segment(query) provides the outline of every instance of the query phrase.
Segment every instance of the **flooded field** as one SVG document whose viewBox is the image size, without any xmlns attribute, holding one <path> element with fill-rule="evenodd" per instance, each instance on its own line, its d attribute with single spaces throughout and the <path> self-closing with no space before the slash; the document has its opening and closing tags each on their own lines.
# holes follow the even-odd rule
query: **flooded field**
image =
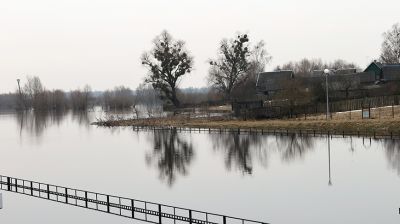
<svg viewBox="0 0 400 224">
<path fill-rule="evenodd" d="M 100 128 L 89 124 L 101 116 L 96 112 L 82 113 L 49 114 L 43 115 L 7 113 L 0 114 L 0 175 L 10 176 L 87 190 L 174 205 L 273 223 L 399 223 L 400 219 L 398 212 L 400 205 L 400 141 L 363 138 L 281 136 L 228 133 L 202 133 L 171 131 L 137 131 L 130 128 Z M 4 210 L 0 210 L 0 222 L 19 224 L 26 223 L 132 223 L 136 221 L 3 191 Z"/>
</svg>

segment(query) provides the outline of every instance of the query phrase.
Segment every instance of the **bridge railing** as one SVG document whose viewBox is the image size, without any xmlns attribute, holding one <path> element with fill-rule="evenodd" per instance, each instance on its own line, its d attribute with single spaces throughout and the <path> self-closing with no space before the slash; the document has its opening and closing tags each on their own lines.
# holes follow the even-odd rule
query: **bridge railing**
<svg viewBox="0 0 400 224">
<path fill-rule="evenodd" d="M 157 224 L 266 224 L 268 223 L 258 221 L 217 214 L 213 213 L 178 207 L 140 200 L 115 196 L 77 189 L 48 184 L 6 176 L 0 175 L 0 189 L 6 191 L 17 193 L 48 200 L 84 208 L 146 222 Z"/>
</svg>

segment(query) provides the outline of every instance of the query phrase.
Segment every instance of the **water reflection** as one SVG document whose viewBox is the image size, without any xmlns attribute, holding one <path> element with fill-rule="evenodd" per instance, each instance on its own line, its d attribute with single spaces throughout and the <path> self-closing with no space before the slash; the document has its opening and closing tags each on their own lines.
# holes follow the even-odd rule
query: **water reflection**
<svg viewBox="0 0 400 224">
<path fill-rule="evenodd" d="M 218 150 L 224 152 L 225 161 L 225 165 L 228 170 L 230 170 L 234 167 L 239 170 L 244 174 L 253 174 L 253 158 L 256 157 L 263 166 L 267 166 L 268 159 L 268 155 L 267 148 L 261 147 L 268 144 L 262 144 L 264 139 L 261 136 L 241 134 L 232 132 L 233 133 L 226 134 L 216 135 L 218 134 L 211 135 L 211 139 L 213 143 L 214 150 Z"/>
<path fill-rule="evenodd" d="M 277 147 L 278 149 L 281 153 L 281 157 L 283 161 L 290 162 L 294 161 L 297 159 L 303 159 L 307 152 L 308 152 L 314 148 L 314 140 L 312 137 L 308 136 L 300 136 L 296 134 L 292 134 L 288 136 L 276 136 Z"/>
<path fill-rule="evenodd" d="M 93 122 L 90 117 L 89 114 L 89 112 L 85 111 L 73 111 L 72 114 L 72 120 L 77 122 L 80 126 L 84 126 L 89 127 L 90 123 Z"/>
<path fill-rule="evenodd" d="M 400 140 L 381 140 L 384 148 L 385 148 L 385 152 L 386 158 L 390 167 L 396 171 L 397 171 L 397 174 L 400 175 Z"/>
<path fill-rule="evenodd" d="M 329 178 L 328 182 L 328 186 L 332 186 L 331 170 L 331 155 L 330 144 L 331 138 L 328 134 L 327 138 L 328 150 L 328 171 L 329 175 L 328 173 Z M 351 142 L 351 147 L 352 145 L 352 140 Z M 353 149 L 352 147 L 351 149 Z"/>
<path fill-rule="evenodd" d="M 76 112 L 62 111 L 42 112 L 27 111 L 23 112 L 19 112 L 15 114 L 15 119 L 17 123 L 19 134 L 21 137 L 23 132 L 27 133 L 31 136 L 38 138 L 42 137 L 42 136 L 46 129 L 55 126 L 60 126 L 65 123 L 66 118 L 70 117 L 72 121 L 78 123 L 80 126 L 91 127 L 89 126 L 92 121 L 90 117 L 88 112 Z"/>
<path fill-rule="evenodd" d="M 182 137 L 175 129 L 168 131 L 154 131 L 153 139 L 152 137 L 151 141 L 153 144 L 153 149 L 151 152 L 147 152 L 145 157 L 146 159 L 146 163 L 150 166 L 156 166 L 159 172 L 159 176 L 162 181 L 166 181 L 169 186 L 172 186 L 176 180 L 177 176 L 182 175 L 184 176 L 188 174 L 189 165 L 193 161 L 194 153 L 193 145 Z"/>
<path fill-rule="evenodd" d="M 29 112 L 20 112 L 16 114 L 16 120 L 18 124 L 20 135 L 21 135 L 23 131 L 27 131 L 30 135 L 37 137 L 41 137 L 43 133 L 46 128 L 50 125 L 60 125 L 65 117 L 65 113 L 63 112 L 44 112 L 36 113 L 31 111 Z"/>
</svg>

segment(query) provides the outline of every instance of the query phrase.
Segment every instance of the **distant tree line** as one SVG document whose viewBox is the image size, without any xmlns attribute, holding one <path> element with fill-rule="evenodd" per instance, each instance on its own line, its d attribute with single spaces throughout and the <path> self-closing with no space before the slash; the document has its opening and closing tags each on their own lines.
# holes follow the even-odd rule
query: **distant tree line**
<svg viewBox="0 0 400 224">
<path fill-rule="evenodd" d="M 152 49 L 143 53 L 140 62 L 147 69 L 148 73 L 144 82 L 136 90 L 132 90 L 128 87 L 119 86 L 95 96 L 88 84 L 84 88 L 65 92 L 61 90 L 47 90 L 38 77 L 28 77 L 22 84 L 21 88 L 14 93 L 0 95 L 0 108 L 15 108 L 21 110 L 27 110 L 32 109 L 36 111 L 49 110 L 63 110 L 67 109 L 80 110 L 86 110 L 97 104 L 109 109 L 118 109 L 136 108 L 140 105 L 146 105 L 150 108 L 158 108 L 160 104 L 175 107 L 217 102 L 226 103 L 235 100 L 247 100 L 258 99 L 255 86 L 258 74 L 263 71 L 272 58 L 268 52 L 264 41 L 254 42 L 247 33 L 240 33 L 231 38 L 224 38 L 218 46 L 216 58 L 208 60 L 209 65 L 208 78 L 209 88 L 180 90 L 179 85 L 182 78 L 194 70 L 194 60 L 184 41 L 175 39 L 166 30 L 154 38 Z M 315 70 L 322 70 L 326 68 L 342 69 L 349 68 L 361 69 L 358 65 L 339 59 L 327 64 L 320 59 L 303 59 L 296 62 L 289 62 L 277 67 L 273 70 L 291 70 L 298 76 L 308 76 Z M 383 63 L 400 63 L 400 24 L 397 23 L 389 30 L 383 34 L 383 41 L 379 61 Z M 294 102 L 311 94 L 318 95 L 317 99 L 322 100 L 323 94 L 322 88 L 315 88 L 312 93 L 300 92 L 301 83 L 289 83 L 291 92 L 282 94 L 291 95 Z M 343 81 L 350 87 L 344 87 L 350 89 L 351 84 L 347 79 Z"/>
<path fill-rule="evenodd" d="M 47 90 L 41 81 L 39 77 L 35 76 L 28 76 L 25 81 L 21 88 L 17 88 L 15 94 L 12 94 L 15 101 L 14 107 L 18 110 L 50 111 L 48 110 L 60 111 L 68 109 L 79 110 L 87 110 L 89 107 L 91 99 L 91 88 L 87 85 L 82 89 L 77 89 L 72 91 L 68 93 L 62 90 Z"/>
</svg>

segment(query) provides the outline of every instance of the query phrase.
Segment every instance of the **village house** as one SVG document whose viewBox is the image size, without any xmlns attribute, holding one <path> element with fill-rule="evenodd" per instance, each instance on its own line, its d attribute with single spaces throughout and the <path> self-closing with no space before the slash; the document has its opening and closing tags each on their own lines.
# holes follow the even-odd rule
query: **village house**
<svg viewBox="0 0 400 224">
<path fill-rule="evenodd" d="M 388 86 L 392 86 L 400 83 L 400 64 L 384 64 L 374 61 L 363 71 L 359 72 L 355 69 L 338 69 L 340 70 L 330 69 L 334 72 L 329 77 L 329 81 L 330 97 L 334 99 L 353 98 L 357 98 L 365 96 L 373 96 L 395 94 L 396 88 L 389 88 L 392 92 L 388 91 Z M 325 88 L 325 75 L 323 70 L 315 70 L 308 76 L 297 76 L 291 71 L 286 70 L 282 71 L 264 72 L 258 74 L 256 85 L 257 94 L 270 98 L 285 90 L 287 91 L 287 82 L 294 82 L 301 83 L 305 91 L 309 91 L 318 87 L 321 88 Z"/>
</svg>

